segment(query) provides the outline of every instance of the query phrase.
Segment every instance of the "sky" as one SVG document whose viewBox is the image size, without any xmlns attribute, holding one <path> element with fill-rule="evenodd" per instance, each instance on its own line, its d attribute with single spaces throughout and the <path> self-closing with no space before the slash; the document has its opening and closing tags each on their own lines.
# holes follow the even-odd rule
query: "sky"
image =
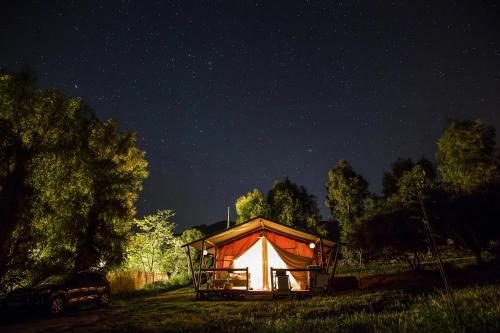
<svg viewBox="0 0 500 333">
<path fill-rule="evenodd" d="M 241 195 L 256 187 L 266 194 L 274 180 L 287 176 L 316 196 L 324 220 L 331 217 L 324 204 L 327 171 L 344 158 L 369 181 L 371 192 L 380 192 L 382 175 L 398 157 L 418 159 L 424 156 L 433 160 L 437 142 L 448 120 L 479 117 L 500 131 L 500 5 L 493 1 L 229 1 L 2 1 L 0 5 L 0 67 L 16 71 L 25 63 L 35 68 L 43 88 L 58 88 L 70 96 L 81 96 L 96 112 L 100 119 L 115 118 L 123 130 L 137 131 L 139 148 L 146 152 L 150 172 L 137 203 L 139 217 L 165 209 L 174 209 L 179 231 L 195 225 L 212 223 L 226 218 L 227 206 L 231 206 L 231 218 L 235 219 L 234 201 Z"/>
</svg>

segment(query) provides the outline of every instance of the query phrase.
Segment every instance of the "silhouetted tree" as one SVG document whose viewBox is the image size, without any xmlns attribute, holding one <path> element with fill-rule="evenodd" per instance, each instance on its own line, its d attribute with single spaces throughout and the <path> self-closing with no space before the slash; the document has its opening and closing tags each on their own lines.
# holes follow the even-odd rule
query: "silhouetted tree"
<svg viewBox="0 0 500 333">
<path fill-rule="evenodd" d="M 296 185 L 290 181 L 287 176 L 283 181 L 275 181 L 272 188 L 268 194 L 267 199 L 270 209 L 270 215 L 272 219 L 288 225 L 300 227 L 314 232 L 323 234 L 326 232 L 317 224 L 321 219 L 317 205 L 315 196 L 308 193 L 306 187 Z"/>
<path fill-rule="evenodd" d="M 415 163 L 409 158 L 405 159 L 398 158 L 395 162 L 391 164 L 391 170 L 384 173 L 382 181 L 382 193 L 385 198 L 389 197 L 391 195 L 396 194 L 399 190 L 398 184 L 401 178 L 406 171 L 410 171 L 416 164 L 422 167 L 426 174 L 426 177 L 432 180 L 436 179 L 436 172 L 433 164 L 428 160 L 424 158 Z"/>
<path fill-rule="evenodd" d="M 238 198 L 235 204 L 236 210 L 238 216 L 237 219 L 236 224 L 243 222 L 258 216 L 261 216 L 269 218 L 270 214 L 270 208 L 263 194 L 257 189 L 253 189 L 252 191 Z"/>
<path fill-rule="evenodd" d="M 341 241 L 350 243 L 352 234 L 356 228 L 358 219 L 362 216 L 365 203 L 369 195 L 367 181 L 360 175 L 356 173 L 346 160 L 341 160 L 335 167 L 329 170 L 328 175 L 328 180 L 326 184 L 327 196 L 325 204 L 329 208 L 334 219 L 338 222 L 340 229 Z"/>
<path fill-rule="evenodd" d="M 470 193 L 495 180 L 498 170 L 498 161 L 496 157 L 495 129 L 484 125 L 480 119 L 461 121 L 453 121 L 449 123 L 442 136 L 438 141 L 438 150 L 436 154 L 437 167 L 445 185 L 455 192 Z"/>
<path fill-rule="evenodd" d="M 438 142 L 438 150 L 436 154 L 437 166 L 448 194 L 448 200 L 443 210 L 443 215 L 450 237 L 471 249 L 475 254 L 478 263 L 483 263 L 481 253 L 490 240 L 498 239 L 498 234 L 495 230 L 493 221 L 499 217 L 497 207 L 499 203 L 493 203 L 498 196 L 498 178 L 499 168 L 495 140 L 495 129 L 484 125 L 480 118 L 471 120 L 450 122 Z"/>
</svg>

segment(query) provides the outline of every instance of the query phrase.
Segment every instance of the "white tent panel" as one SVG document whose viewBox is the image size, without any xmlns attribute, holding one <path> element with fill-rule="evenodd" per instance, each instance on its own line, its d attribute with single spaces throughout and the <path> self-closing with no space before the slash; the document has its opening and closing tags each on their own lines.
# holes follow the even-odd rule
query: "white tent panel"
<svg viewBox="0 0 500 333">
<path fill-rule="evenodd" d="M 268 264 L 267 266 L 269 270 L 271 267 L 275 269 L 278 268 L 282 268 L 286 269 L 287 267 L 285 263 L 274 248 L 272 244 L 269 241 L 267 246 L 268 252 Z M 299 285 L 295 279 L 291 274 L 290 272 L 287 272 L 288 275 L 290 280 L 291 287 L 294 289 L 299 289 Z M 270 275 L 268 285 L 271 286 Z"/>
<path fill-rule="evenodd" d="M 262 252 L 262 239 L 259 239 L 257 242 L 240 256 L 234 259 L 233 264 L 233 268 L 244 268 L 248 267 L 248 269 L 250 276 L 250 282 L 249 287 L 255 290 L 263 290 L 263 275 Z"/>
<path fill-rule="evenodd" d="M 269 271 L 271 267 L 276 268 L 287 268 L 286 264 L 281 258 L 270 242 L 267 242 L 267 256 L 268 260 L 267 265 L 263 265 L 263 238 L 260 238 L 257 242 L 239 257 L 234 259 L 233 263 L 233 267 L 238 268 L 243 268 L 248 267 L 250 278 L 250 282 L 249 287 L 255 290 L 264 290 L 264 277 L 263 270 L 266 266 L 268 270 L 267 276 L 268 280 L 267 286 L 271 287 L 270 275 Z M 290 273 L 288 273 L 292 288 L 299 288 L 298 283 Z"/>
</svg>

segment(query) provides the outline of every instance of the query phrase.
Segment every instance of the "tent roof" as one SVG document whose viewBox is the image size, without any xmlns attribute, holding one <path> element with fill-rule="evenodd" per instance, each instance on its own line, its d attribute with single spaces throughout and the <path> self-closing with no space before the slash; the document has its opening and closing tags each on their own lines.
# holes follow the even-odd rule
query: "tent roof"
<svg viewBox="0 0 500 333">
<path fill-rule="evenodd" d="M 321 237 L 312 233 L 303 231 L 280 223 L 271 221 L 261 217 L 256 217 L 225 230 L 222 231 L 183 245 L 183 247 L 190 246 L 201 251 L 203 240 L 205 243 L 205 248 L 211 253 L 210 249 L 249 233 L 262 229 L 268 229 L 283 234 L 283 235 L 309 242 L 318 243 L 322 240 L 323 246 L 331 248 L 334 246 L 335 242 Z"/>
</svg>

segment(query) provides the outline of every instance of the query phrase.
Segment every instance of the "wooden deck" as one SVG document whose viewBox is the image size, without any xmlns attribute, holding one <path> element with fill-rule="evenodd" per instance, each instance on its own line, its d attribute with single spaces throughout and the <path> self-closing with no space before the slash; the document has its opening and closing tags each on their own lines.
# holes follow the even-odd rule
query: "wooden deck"
<svg viewBox="0 0 500 333">
<path fill-rule="evenodd" d="M 263 300 L 267 299 L 290 298 L 299 298 L 297 299 L 319 295 L 323 295 L 327 292 L 323 291 L 299 290 L 282 291 L 274 290 L 257 290 L 235 289 L 201 289 L 197 291 L 196 299 L 201 300 L 213 298 L 235 299 L 246 300 Z"/>
</svg>

